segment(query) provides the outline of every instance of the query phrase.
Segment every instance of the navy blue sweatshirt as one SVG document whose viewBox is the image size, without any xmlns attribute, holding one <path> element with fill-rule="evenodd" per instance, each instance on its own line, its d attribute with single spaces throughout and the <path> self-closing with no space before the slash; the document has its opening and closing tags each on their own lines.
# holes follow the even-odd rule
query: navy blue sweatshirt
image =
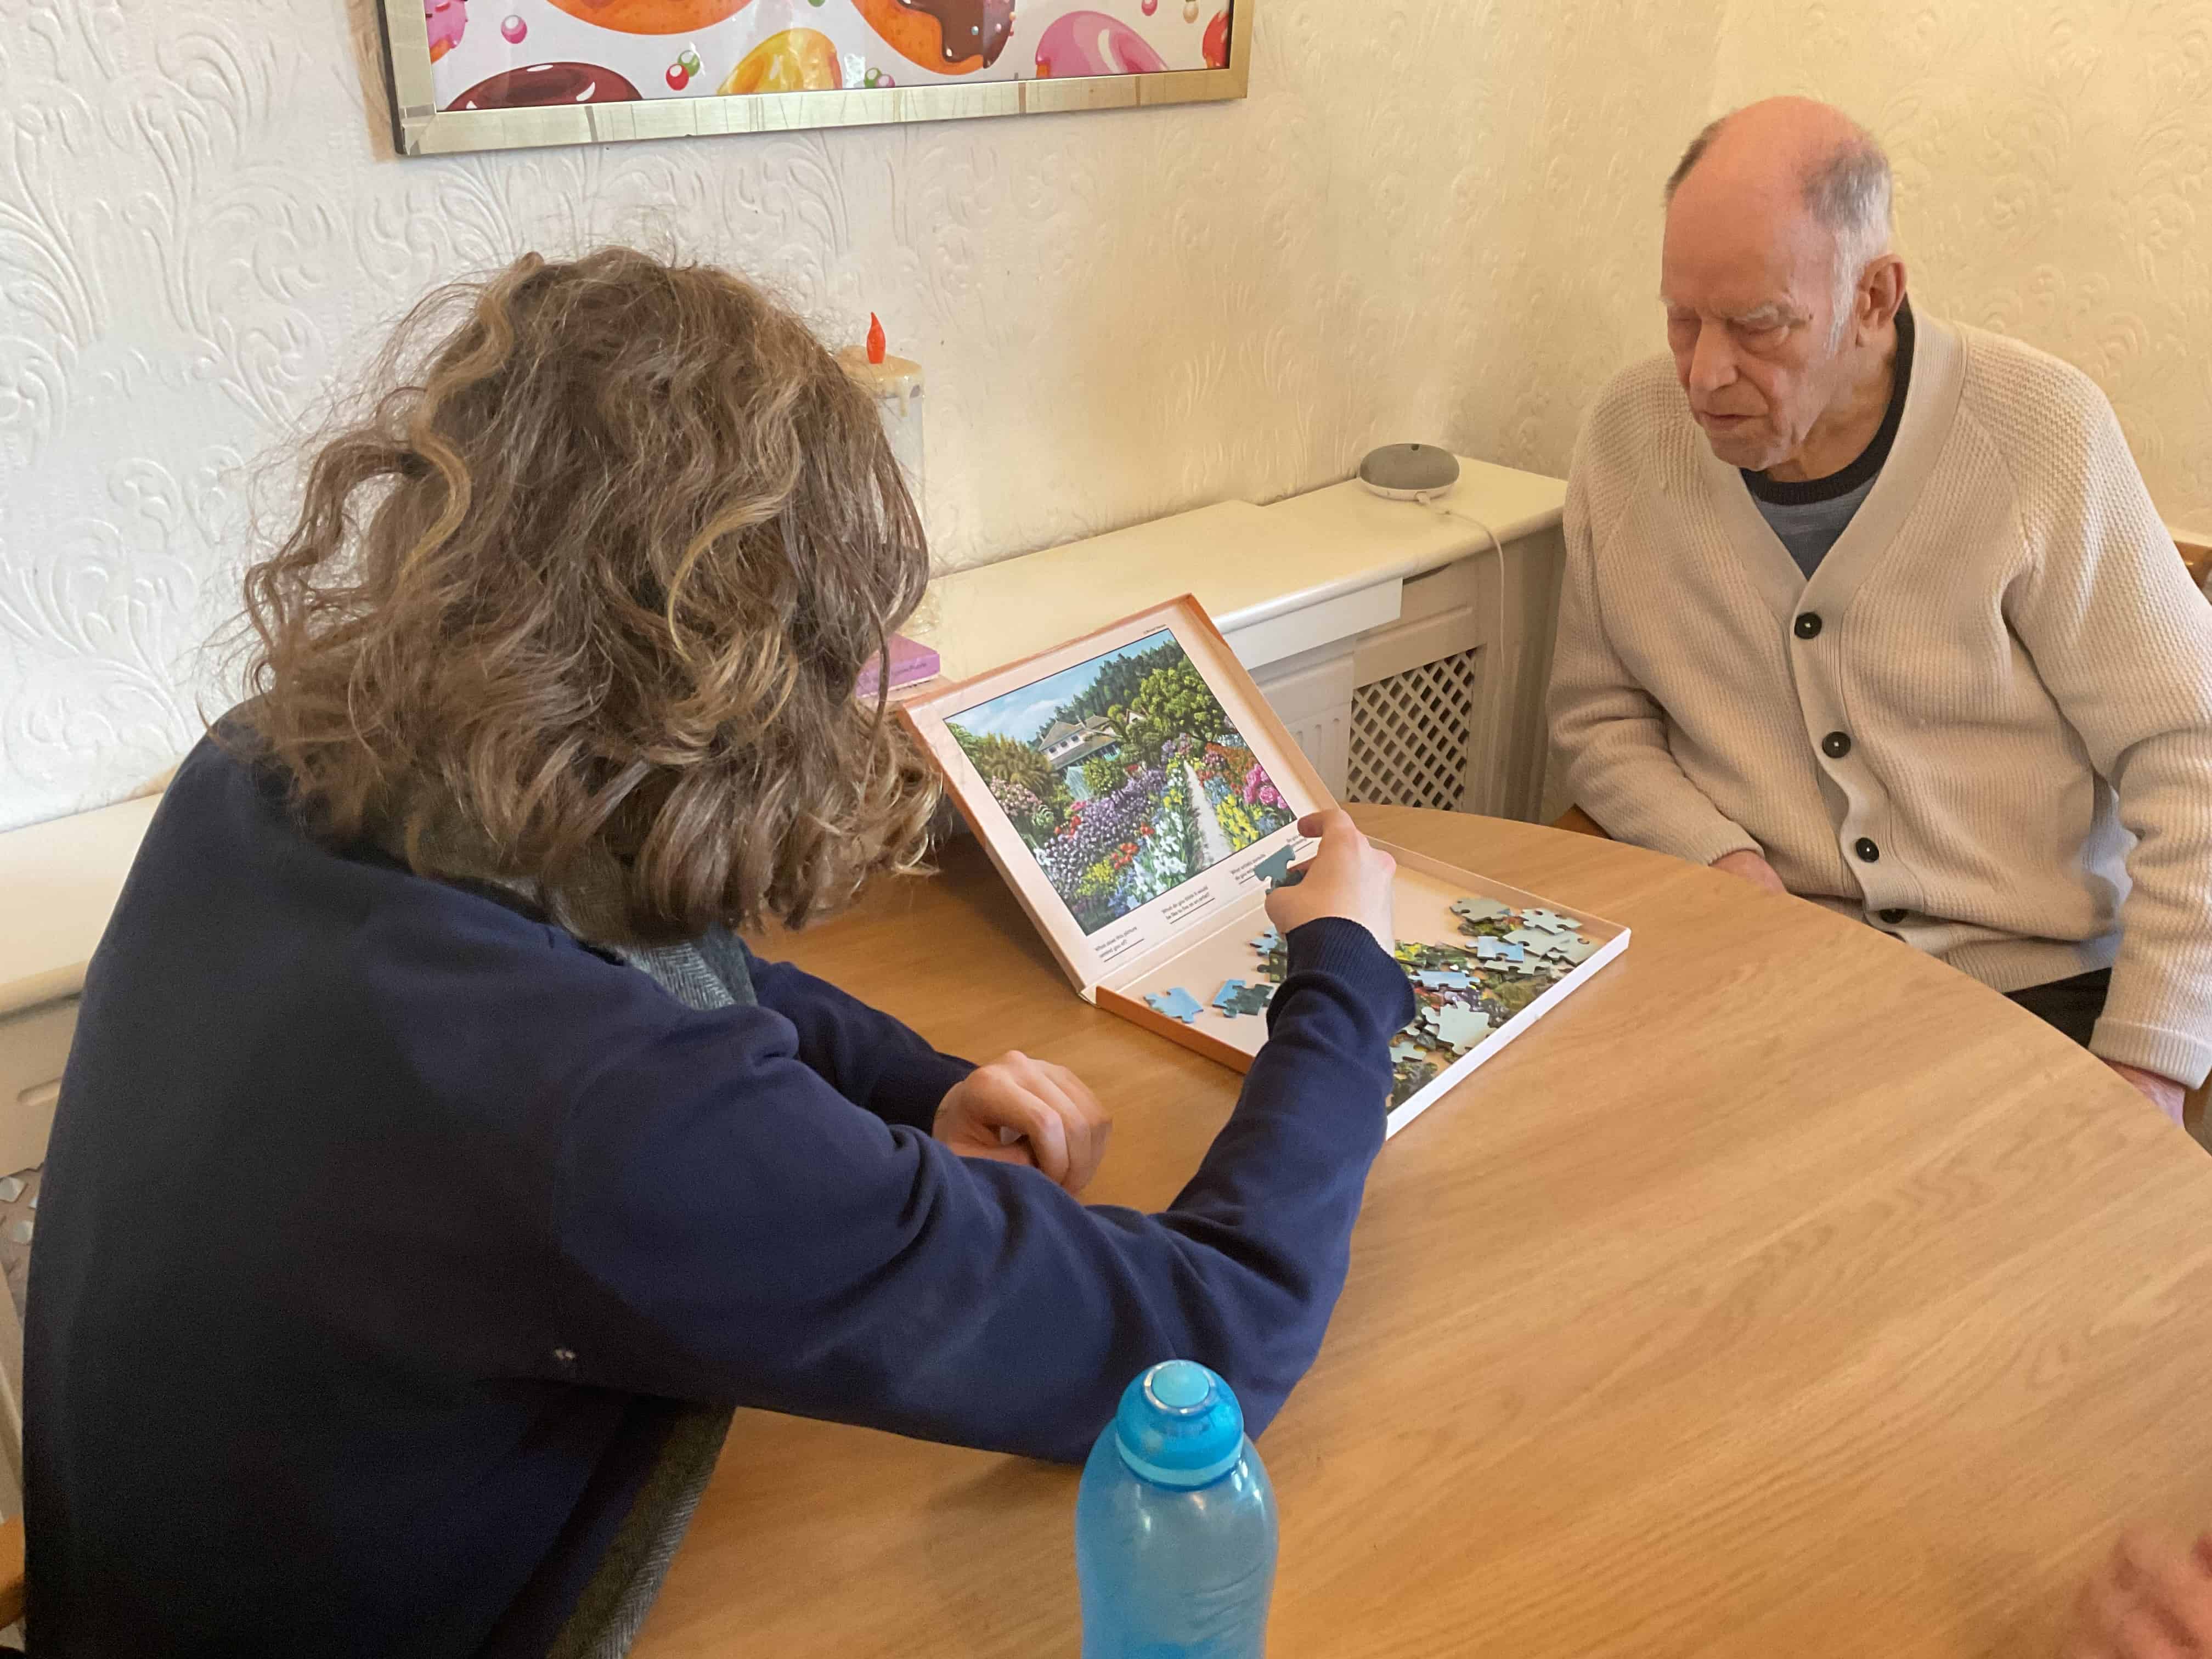
<svg viewBox="0 0 2212 1659">
<path fill-rule="evenodd" d="M 544 1655 L 659 1449 L 675 1401 L 735 1403 L 1060 1461 L 1081 1458 L 1135 1371 L 1170 1355 L 1202 1359 L 1234 1383 L 1256 1432 L 1313 1359 L 1342 1281 L 1365 1176 L 1382 1139 L 1389 1039 L 1413 1012 L 1402 972 L 1361 927 L 1329 919 L 1291 933 L 1289 973 L 1236 1111 L 1190 1183 L 1163 1214 L 1083 1206 L 1034 1170 L 953 1156 L 927 1133 L 940 1098 L 969 1070 L 889 1018 L 787 965 L 752 964 L 760 1006 L 699 1012 L 553 926 L 364 852 L 340 854 L 299 830 L 277 781 L 210 739 L 187 760 L 156 815 L 88 976 L 46 1167 L 27 1311 L 27 1501 L 32 1647 L 42 1656 Z"/>
</svg>

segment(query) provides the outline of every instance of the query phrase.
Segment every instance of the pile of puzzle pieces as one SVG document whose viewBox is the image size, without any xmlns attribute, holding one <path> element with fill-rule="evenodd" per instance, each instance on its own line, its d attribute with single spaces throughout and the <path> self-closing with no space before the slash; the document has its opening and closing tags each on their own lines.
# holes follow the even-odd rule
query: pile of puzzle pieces
<svg viewBox="0 0 2212 1659">
<path fill-rule="evenodd" d="M 1475 953 L 1482 962 L 1500 970 L 1530 975 L 1544 972 L 1547 962 L 1576 966 L 1594 952 L 1596 945 L 1584 936 L 1578 919 L 1540 907 L 1517 912 L 1497 901 L 1463 897 L 1451 907 L 1460 919 L 1459 932 L 1475 939 Z"/>
<path fill-rule="evenodd" d="M 1451 906 L 1469 945 L 1401 941 L 1395 952 L 1413 988 L 1418 1013 L 1391 1045 L 1394 1079 L 1389 1104 L 1394 1108 L 1410 1098 L 1449 1066 L 1502 1028 L 1544 991 L 1589 957 L 1596 948 L 1577 918 L 1542 908 L 1518 910 L 1495 900 L 1466 896 Z M 1249 942 L 1257 958 L 1256 981 L 1229 978 L 1206 1005 L 1180 986 L 1145 997 L 1158 1013 L 1193 1025 L 1207 1009 L 1226 1018 L 1263 1015 L 1287 971 L 1287 952 L 1279 932 L 1271 927 Z"/>
</svg>

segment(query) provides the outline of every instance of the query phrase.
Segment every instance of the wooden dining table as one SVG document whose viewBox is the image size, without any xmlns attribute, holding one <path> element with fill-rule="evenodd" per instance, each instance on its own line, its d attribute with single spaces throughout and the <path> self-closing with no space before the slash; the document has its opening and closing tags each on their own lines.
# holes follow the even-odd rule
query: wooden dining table
<svg viewBox="0 0 2212 1659">
<path fill-rule="evenodd" d="M 1354 808 L 1369 832 L 1633 929 L 1626 953 L 1387 1145 L 1374 1169 L 1343 1294 L 1319 1360 L 1260 1443 L 1281 1507 L 1281 1544 L 1268 1650 L 1273 1656 L 2041 1655 L 2053 1651 L 2069 1601 L 2124 1521 L 2212 1527 L 2212 1158 L 2101 1064 L 1997 995 L 1876 929 L 1663 855 L 1525 824 L 1401 808 Z M 1072 1539 L 1077 1471 L 822 1423 L 743 1412 L 635 1653 L 638 1659 L 717 1656 L 1076 1656 L 1081 1642 Z M 1091 1201 L 1158 1208 L 1168 1205 L 1233 1108 L 1239 1076 L 1080 1001 L 974 842 L 955 842 L 933 876 L 885 884 L 841 919 L 762 944 L 904 1018 L 941 1048 L 983 1059 L 1012 1048 L 1071 1066 L 1113 1108 L 1115 1128 Z"/>
</svg>

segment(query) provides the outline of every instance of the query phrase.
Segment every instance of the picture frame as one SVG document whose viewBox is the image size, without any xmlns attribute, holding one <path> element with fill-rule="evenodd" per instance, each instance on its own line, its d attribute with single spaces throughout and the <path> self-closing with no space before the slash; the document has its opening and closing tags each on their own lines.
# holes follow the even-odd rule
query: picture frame
<svg viewBox="0 0 2212 1659">
<path fill-rule="evenodd" d="M 939 766 L 953 800 L 1081 998 L 1238 1071 L 1249 1067 L 1267 1036 L 1266 1009 L 1287 969 L 1286 949 L 1265 915 L 1267 892 L 1317 845 L 1297 830 L 1300 818 L 1337 803 L 1194 597 L 1184 595 L 1051 649 L 900 702 L 896 714 Z M 1628 929 L 1404 848 L 1378 842 L 1395 858 L 1396 953 L 1415 988 L 1417 1016 L 1395 1044 L 1386 1133 L 1395 1133 L 1489 1058 L 1530 1029 L 1628 946 Z"/>
<path fill-rule="evenodd" d="M 395 149 L 407 157 L 495 149 L 1147 106 L 1243 98 L 1248 85 L 1255 0 L 1162 0 L 1146 15 L 1139 0 L 1024 0 L 1018 14 L 1012 0 L 379 0 Z M 991 34 L 991 51 L 953 60 L 942 43 L 947 26 Z"/>
</svg>

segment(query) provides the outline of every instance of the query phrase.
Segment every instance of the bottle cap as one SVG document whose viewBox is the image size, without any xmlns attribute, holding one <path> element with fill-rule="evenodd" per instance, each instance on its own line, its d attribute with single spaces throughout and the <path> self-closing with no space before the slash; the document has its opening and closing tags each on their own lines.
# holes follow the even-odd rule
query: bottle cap
<svg viewBox="0 0 2212 1659">
<path fill-rule="evenodd" d="M 1208 1484 L 1228 1472 L 1238 1461 L 1244 1441 L 1243 1414 L 1232 1390 L 1216 1373 L 1194 1361 L 1171 1360 L 1153 1366 L 1131 1382 L 1121 1398 L 1115 1420 L 1116 1448 L 1124 1463 L 1143 1480 L 1170 1487 L 1192 1488 Z"/>
</svg>

